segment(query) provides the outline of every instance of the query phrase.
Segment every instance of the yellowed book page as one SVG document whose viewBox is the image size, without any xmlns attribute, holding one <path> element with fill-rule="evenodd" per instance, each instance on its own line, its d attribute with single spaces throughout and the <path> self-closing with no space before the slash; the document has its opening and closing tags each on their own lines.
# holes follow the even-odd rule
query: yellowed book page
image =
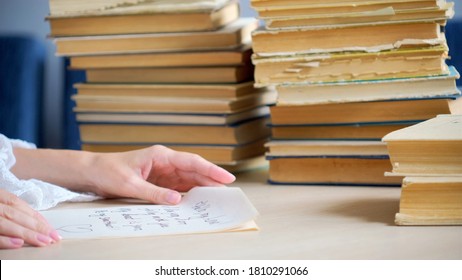
<svg viewBox="0 0 462 280">
<path fill-rule="evenodd" d="M 445 0 L 384 0 L 268 0 L 251 0 L 251 6 L 258 10 L 272 10 L 294 8 L 319 7 L 326 7 L 349 6 L 367 5 L 380 4 L 385 4 L 413 2 L 424 2 L 428 5 L 437 5 L 441 2 L 444 2 Z"/>
<path fill-rule="evenodd" d="M 389 155 L 385 144 L 379 141 L 334 141 L 324 140 L 320 141 L 312 140 L 273 140 L 265 144 L 265 147 L 270 151 L 266 154 L 269 156 L 295 156 L 342 155 Z"/>
<path fill-rule="evenodd" d="M 356 12 L 342 12 L 326 14 L 314 14 L 287 16 L 273 17 L 264 18 L 268 29 L 289 29 L 303 27 L 319 28 L 324 27 L 360 26 L 365 25 L 396 22 L 437 22 L 445 25 L 446 20 L 452 18 L 454 15 L 453 5 L 447 5 L 440 7 L 431 9 L 427 8 L 414 9 L 396 10 L 391 7 L 382 8 Z"/>
<path fill-rule="evenodd" d="M 136 13 L 176 13 L 185 12 L 208 11 L 216 9 L 222 6 L 230 0 L 227 0 L 150 0 L 50 0 L 50 16 L 70 16 L 93 15 L 110 15 Z"/>
<path fill-rule="evenodd" d="M 386 142 L 393 141 L 462 141 L 462 115 L 439 115 L 436 117 L 426 121 L 391 133 L 385 136 L 382 140 Z"/>
<path fill-rule="evenodd" d="M 88 36 L 66 37 L 55 38 L 55 42 L 57 49 L 57 55 L 64 55 L 68 56 L 81 55 L 110 54 L 119 54 L 142 53 L 163 52 L 186 51 L 225 50 L 234 49 L 244 44 L 247 44 L 251 39 L 251 33 L 258 25 L 258 21 L 253 18 L 241 18 L 236 21 L 216 31 L 196 32 L 151 33 L 149 34 L 133 34 L 102 36 Z"/>
</svg>

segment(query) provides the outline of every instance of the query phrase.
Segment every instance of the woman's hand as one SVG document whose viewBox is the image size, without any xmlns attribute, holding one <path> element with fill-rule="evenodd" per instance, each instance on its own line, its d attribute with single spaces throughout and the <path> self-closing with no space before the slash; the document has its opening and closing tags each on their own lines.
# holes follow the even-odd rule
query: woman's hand
<svg viewBox="0 0 462 280">
<path fill-rule="evenodd" d="M 107 197 L 125 197 L 141 199 L 160 204 L 176 204 L 180 202 L 181 196 L 178 191 L 186 191 L 196 186 L 210 186 L 228 184 L 233 182 L 235 178 L 232 174 L 197 155 L 184 152 L 178 152 L 160 145 L 156 145 L 148 148 L 133 151 L 116 153 L 97 153 L 80 151 L 45 149 L 27 149 L 15 148 L 16 163 L 11 170 L 19 179 L 38 179 L 80 192 L 92 192 Z"/>
<path fill-rule="evenodd" d="M 61 239 L 59 235 L 48 223 L 39 212 L 36 211 L 29 207 L 28 204 L 6 190 L 0 189 L 0 249 L 8 249 L 21 248 L 25 243 L 35 246 L 46 246 L 58 241 Z"/>
<path fill-rule="evenodd" d="M 215 186 L 232 183 L 235 179 L 234 175 L 194 154 L 175 151 L 161 145 L 157 145 L 144 149 L 121 153 L 95 154 L 92 166 L 88 173 L 94 181 L 90 184 L 96 186 L 92 191 L 103 196 L 112 196 L 137 198 L 160 204 L 176 204 L 180 202 L 181 196 L 177 191 L 186 191 L 196 186 Z"/>
</svg>

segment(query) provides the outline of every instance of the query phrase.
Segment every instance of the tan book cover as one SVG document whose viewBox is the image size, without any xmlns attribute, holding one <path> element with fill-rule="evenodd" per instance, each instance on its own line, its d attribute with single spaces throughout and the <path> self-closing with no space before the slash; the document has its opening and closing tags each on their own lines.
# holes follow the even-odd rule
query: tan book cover
<svg viewBox="0 0 462 280">
<path fill-rule="evenodd" d="M 223 164 L 227 163 L 231 164 L 236 161 L 250 158 L 265 154 L 265 149 L 264 145 L 267 141 L 267 138 L 263 138 L 252 142 L 241 145 L 194 145 L 168 144 L 167 147 L 179 151 L 197 154 L 209 161 L 216 163 Z M 89 144 L 83 143 L 82 146 L 83 150 L 95 152 L 119 152 L 139 149 L 151 146 L 148 144 L 141 145 L 129 144 Z"/>
<path fill-rule="evenodd" d="M 357 26 L 344 26 L 333 28 L 328 27 L 310 28 L 302 28 L 278 30 L 266 30 L 260 29 L 253 32 L 253 48 L 254 52 L 260 55 L 280 55 L 298 53 L 298 54 L 309 53 L 329 52 L 352 51 L 366 51 L 370 52 L 396 49 L 402 46 L 432 46 L 439 45 L 444 43 L 444 37 L 441 32 L 439 23 L 430 22 L 402 23 L 395 23 L 388 24 L 376 24 Z"/>
<path fill-rule="evenodd" d="M 239 15 L 239 7 L 238 2 L 233 1 L 226 5 L 215 10 L 208 10 L 185 12 L 177 11 L 173 11 L 166 13 L 161 13 L 151 12 L 147 7 L 145 11 L 139 11 L 138 13 L 102 14 L 95 15 L 90 14 L 86 14 L 75 16 L 50 16 L 46 19 L 50 22 L 51 37 L 80 36 L 103 35 L 144 33 L 165 32 L 189 32 L 198 31 L 215 30 L 232 22 L 238 19 Z"/>
<path fill-rule="evenodd" d="M 78 122 L 87 123 L 132 123 L 157 124 L 161 123 L 168 124 L 187 124 L 230 125 L 252 119 L 269 116 L 269 107 L 265 105 L 246 110 L 233 113 L 204 114 L 203 112 L 194 114 L 182 113 L 137 113 L 115 112 L 76 112 L 76 118 Z"/>
<path fill-rule="evenodd" d="M 164 124 L 80 124 L 79 126 L 82 142 L 92 144 L 100 143 L 103 144 L 140 144 L 144 143 L 173 144 L 187 144 L 232 145 L 249 143 L 269 136 L 270 132 L 265 117 L 233 125 L 226 126 L 220 125 L 186 125 Z"/>
<path fill-rule="evenodd" d="M 265 105 L 274 104 L 276 99 L 276 92 L 272 91 L 259 92 L 257 91 L 252 94 L 233 99 L 217 98 L 191 98 L 169 97 L 143 97 L 131 96 L 127 97 L 121 96 L 107 96 L 73 95 L 72 98 L 76 103 L 75 112 L 134 112 L 153 113 L 157 112 L 170 113 L 198 113 L 202 114 L 233 113 L 241 112 Z"/>
<path fill-rule="evenodd" d="M 456 87 L 456 81 L 459 77 L 459 74 L 454 67 L 449 67 L 450 74 L 446 75 L 428 76 L 407 78 L 389 79 L 364 80 L 360 81 L 321 83 L 301 83 L 283 84 L 276 87 L 278 94 L 278 104 L 283 105 L 296 105 L 319 104 L 356 102 L 396 99 L 427 98 L 432 98 L 453 95 L 460 95 L 461 91 Z"/>
<path fill-rule="evenodd" d="M 324 140 L 328 139 L 333 140 L 379 140 L 387 134 L 393 131 L 415 124 L 417 122 L 405 122 L 403 123 L 359 124 L 337 125 L 285 125 L 271 126 L 272 138 L 278 140 Z"/>
<path fill-rule="evenodd" d="M 109 15 L 137 13 L 145 13 L 143 12 L 158 13 L 187 12 L 208 11 L 216 9 L 226 4 L 230 0 L 171 0 L 167 1 L 151 0 L 49 0 L 50 10 L 50 16 L 60 16 L 65 17 L 87 15 Z"/>
<path fill-rule="evenodd" d="M 395 217 L 395 224 L 400 225 L 462 225 L 462 177 L 404 177 L 402 186 L 399 211 Z"/>
<path fill-rule="evenodd" d="M 293 83 L 316 83 L 346 81 L 354 81 L 384 79 L 409 78 L 437 75 L 446 75 L 450 73 L 445 61 L 448 57 L 447 47 L 443 46 L 432 47 L 402 48 L 396 50 L 376 52 L 345 52 L 335 53 L 297 54 L 269 57 L 254 55 L 253 60 L 255 67 L 255 80 L 257 86 L 263 86 Z"/>
<path fill-rule="evenodd" d="M 453 4 L 448 6 L 430 9 L 426 8 L 414 9 L 396 10 L 391 7 L 386 7 L 381 9 L 377 9 L 358 12 L 332 13 L 328 14 L 316 14 L 318 15 L 309 14 L 296 16 L 267 18 L 265 22 L 268 29 L 286 29 L 303 27 L 342 26 L 354 26 L 367 25 L 373 23 L 411 22 L 436 22 L 444 26 L 447 20 L 454 16 Z"/>
<path fill-rule="evenodd" d="M 336 140 L 332 141 L 326 140 L 271 140 L 265 144 L 268 150 L 267 155 L 272 156 L 309 156 L 324 155 L 328 156 L 339 155 L 386 155 L 388 154 L 387 148 L 385 143 L 378 141 L 348 141 Z"/>
<path fill-rule="evenodd" d="M 168 97 L 201 98 L 231 99 L 241 97 L 252 94 L 256 92 L 262 92 L 266 89 L 255 89 L 253 81 L 234 84 L 131 84 L 113 83 L 109 84 L 99 83 L 82 83 L 74 84 L 74 88 L 76 88 L 79 95 L 101 96 L 128 97 L 134 96 L 139 97 Z"/>
<path fill-rule="evenodd" d="M 339 124 L 400 122 L 411 121 L 420 121 L 433 118 L 440 114 L 462 113 L 462 98 L 457 96 L 447 97 L 423 99 L 405 99 L 378 101 L 318 104 L 294 106 L 292 105 L 279 105 L 270 107 L 272 124 L 277 125 Z"/>
<path fill-rule="evenodd" d="M 436 117 L 409 127 L 389 133 L 382 140 L 386 142 L 393 168 L 390 175 L 409 176 L 440 176 L 447 177 L 454 176 L 458 177 L 462 175 L 462 116 L 460 110 L 457 114 L 451 115 L 440 115 Z M 462 108 L 459 103 L 458 110 Z"/>
<path fill-rule="evenodd" d="M 175 67 L 161 68 L 157 67 L 137 68 L 108 68 L 86 69 L 86 81 L 89 83 L 132 83 L 136 84 L 143 83 L 161 83 L 165 84 L 178 83 L 185 84 L 189 83 L 204 84 L 235 83 L 241 83 L 253 80 L 254 74 L 254 67 L 251 65 L 198 67 Z"/>
<path fill-rule="evenodd" d="M 70 57 L 70 69 L 76 69 L 112 68 L 128 68 L 151 67 L 186 67 L 209 66 L 226 66 L 247 65 L 251 63 L 251 56 L 252 52 L 251 45 L 247 44 L 233 49 L 225 50 L 215 50 L 195 51 L 154 53 L 130 54 L 100 55 L 76 56 Z"/>
<path fill-rule="evenodd" d="M 299 154 L 293 151 L 289 154 L 281 154 L 280 152 L 272 153 L 272 149 L 275 148 L 274 144 L 268 143 L 269 151 L 266 156 L 269 161 L 269 183 L 284 184 L 321 185 L 397 185 L 401 184 L 401 178 L 397 177 L 385 177 L 384 172 L 390 169 L 390 162 L 385 148 L 379 149 L 380 143 L 372 148 L 371 142 L 358 142 L 353 145 L 352 143 L 340 141 L 308 141 L 303 147 L 299 144 Z M 369 148 L 369 154 L 359 150 L 363 144 Z M 337 153 L 332 151 L 324 153 L 322 151 L 327 151 L 331 146 Z"/>
<path fill-rule="evenodd" d="M 57 49 L 57 55 L 68 56 L 83 55 L 140 53 L 161 52 L 186 51 L 215 50 L 222 49 L 233 49 L 251 41 L 251 32 L 256 29 L 258 25 L 258 20 L 251 18 L 241 18 L 236 21 L 222 28 L 215 31 L 191 32 L 161 33 L 119 35 L 64 37 L 54 39 Z"/>
<path fill-rule="evenodd" d="M 375 11 L 386 8 L 391 8 L 396 11 L 399 11 L 411 9 L 437 9 L 441 7 L 441 0 L 392 0 L 388 1 L 382 0 L 343 0 L 339 1 L 335 0 L 331 1 L 322 1 L 300 0 L 291 1 L 281 0 L 276 0 L 260 1 L 251 1 L 251 5 L 258 13 L 259 17 L 263 18 L 286 17 L 310 15 L 329 15 L 341 13 L 355 13 Z"/>
</svg>

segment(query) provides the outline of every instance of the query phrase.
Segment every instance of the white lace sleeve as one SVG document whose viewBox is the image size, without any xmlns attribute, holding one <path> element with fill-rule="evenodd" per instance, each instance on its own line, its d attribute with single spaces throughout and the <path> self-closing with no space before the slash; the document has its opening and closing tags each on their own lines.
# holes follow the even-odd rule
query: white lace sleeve
<svg viewBox="0 0 462 280">
<path fill-rule="evenodd" d="M 18 147 L 34 149 L 36 148 L 34 144 L 19 140 L 11 140 L 0 133 L 0 188 L 4 189 L 16 195 L 28 203 L 33 208 L 37 210 L 44 210 L 56 206 L 58 203 L 66 201 L 91 201 L 99 198 L 100 197 L 90 194 L 84 194 L 73 192 L 58 186 L 49 183 L 34 179 L 26 180 L 19 180 L 10 170 L 16 161 L 13 151 L 13 147 Z"/>
</svg>

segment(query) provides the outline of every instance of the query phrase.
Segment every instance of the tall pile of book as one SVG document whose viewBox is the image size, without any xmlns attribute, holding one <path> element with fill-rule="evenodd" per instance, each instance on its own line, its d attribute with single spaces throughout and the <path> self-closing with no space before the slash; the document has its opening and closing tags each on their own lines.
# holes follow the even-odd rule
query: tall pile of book
<svg viewBox="0 0 462 280">
<path fill-rule="evenodd" d="M 462 225 L 462 115 L 438 115 L 437 117 L 397 131 L 392 132 L 383 138 L 387 145 L 393 168 L 391 175 L 405 176 L 402 183 L 399 213 L 396 214 L 395 221 L 396 225 Z"/>
<path fill-rule="evenodd" d="M 440 0 L 298 0 L 291 1 L 275 0 L 251 0 L 251 4 L 265 23 L 264 27 L 253 32 L 253 62 L 255 66 L 255 80 L 257 86 L 276 86 L 278 94 L 276 105 L 270 108 L 272 139 L 267 145 L 268 149 L 267 158 L 270 164 L 269 181 L 273 183 L 290 184 L 383 185 L 400 185 L 401 178 L 384 176 L 385 172 L 391 169 L 387 149 L 381 138 L 388 133 L 436 116 L 462 110 L 460 94 L 454 81 L 460 76 L 455 69 L 446 65 L 448 51 L 443 30 L 447 20 L 453 16 L 453 3 Z"/>
<path fill-rule="evenodd" d="M 254 67 L 251 62 L 251 32 L 259 26 L 255 18 L 239 18 L 239 2 L 232 0 L 147 1 L 132 0 L 50 0 L 50 14 L 48 18 L 58 55 L 70 57 L 70 69 L 86 70 L 86 83 L 76 84 L 77 94 L 72 97 L 76 104 L 75 111 L 80 130 L 82 149 L 91 151 L 106 152 L 131 150 L 155 144 L 162 144 L 177 150 L 196 153 L 211 161 L 232 171 L 264 163 L 265 144 L 270 133 L 267 123 L 269 112 L 268 104 L 274 104 L 276 95 L 274 91 L 254 87 L 253 76 Z"/>
</svg>

